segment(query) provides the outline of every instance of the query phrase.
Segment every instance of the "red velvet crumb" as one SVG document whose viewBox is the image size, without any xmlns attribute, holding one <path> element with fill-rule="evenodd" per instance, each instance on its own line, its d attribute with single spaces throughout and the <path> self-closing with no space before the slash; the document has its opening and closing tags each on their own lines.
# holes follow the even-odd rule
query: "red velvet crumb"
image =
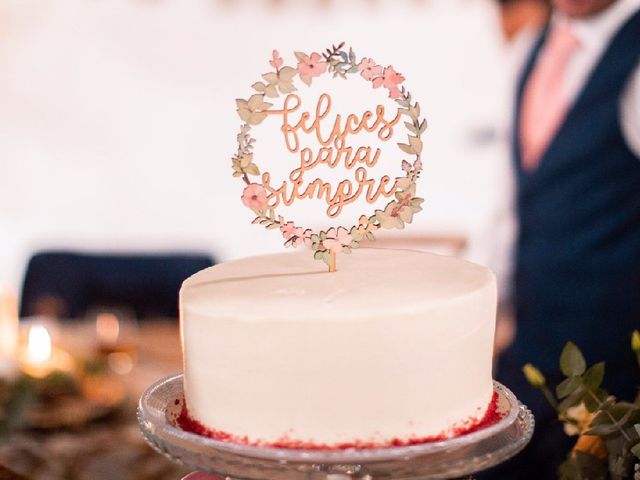
<svg viewBox="0 0 640 480">
<path fill-rule="evenodd" d="M 444 433 L 435 436 L 423 437 L 394 438 L 385 442 L 357 440 L 349 442 L 334 444 L 319 444 L 308 441 L 293 439 L 286 435 L 274 442 L 258 441 L 251 441 L 245 436 L 240 437 L 223 431 L 208 428 L 198 421 L 189 416 L 186 404 L 184 401 L 180 414 L 177 419 L 178 426 L 186 431 L 216 440 L 268 448 L 277 448 L 311 450 L 335 450 L 383 448 L 414 445 L 435 442 L 461 436 L 481 430 L 497 423 L 503 416 L 498 410 L 498 395 L 494 392 L 492 399 L 485 413 L 481 418 L 473 417 L 457 425 L 449 436 Z"/>
</svg>

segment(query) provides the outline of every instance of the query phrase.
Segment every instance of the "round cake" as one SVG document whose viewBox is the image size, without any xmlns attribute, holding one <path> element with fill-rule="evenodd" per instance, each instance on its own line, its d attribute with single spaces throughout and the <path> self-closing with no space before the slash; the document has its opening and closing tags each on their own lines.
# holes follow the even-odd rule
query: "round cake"
<svg viewBox="0 0 640 480">
<path fill-rule="evenodd" d="M 497 297 L 495 276 L 487 268 L 454 258 L 412 251 L 362 248 L 341 256 L 337 272 L 328 273 L 325 265 L 304 252 L 254 257 L 225 263 L 203 270 L 185 281 L 180 293 L 181 327 L 184 355 L 184 380 L 185 404 L 178 423 L 184 428 L 210 437 L 253 445 L 298 448 L 335 448 L 404 445 L 452 437 L 478 428 L 493 414 L 495 405 L 491 372 Z"/>
</svg>

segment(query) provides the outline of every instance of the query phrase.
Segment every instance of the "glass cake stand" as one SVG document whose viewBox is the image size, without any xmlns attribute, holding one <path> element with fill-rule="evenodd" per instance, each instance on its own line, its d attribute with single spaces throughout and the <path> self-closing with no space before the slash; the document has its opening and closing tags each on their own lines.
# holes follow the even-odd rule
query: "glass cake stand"
<svg viewBox="0 0 640 480">
<path fill-rule="evenodd" d="M 532 437 L 535 419 L 527 407 L 518 402 L 514 394 L 498 382 L 493 383 L 498 396 L 498 411 L 504 415 L 499 422 L 481 430 L 448 440 L 409 446 L 360 450 L 354 449 L 331 451 L 264 448 L 219 441 L 184 431 L 175 424 L 183 401 L 183 374 L 177 374 L 154 383 L 141 397 L 138 409 L 138 420 L 144 437 L 151 446 L 169 458 L 194 469 L 233 479 L 262 480 L 336 480 L 359 479 L 365 480 L 390 479 L 449 479 L 467 477 L 475 473 L 503 462 L 523 449 Z"/>
</svg>

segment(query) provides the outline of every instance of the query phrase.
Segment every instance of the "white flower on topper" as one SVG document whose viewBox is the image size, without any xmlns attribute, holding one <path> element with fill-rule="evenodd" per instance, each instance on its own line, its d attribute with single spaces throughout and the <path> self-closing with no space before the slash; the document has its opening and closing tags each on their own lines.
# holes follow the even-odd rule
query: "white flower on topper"
<svg viewBox="0 0 640 480">
<path fill-rule="evenodd" d="M 427 126 L 426 121 L 420 117 L 420 107 L 403 85 L 405 77 L 390 65 L 384 67 L 368 57 L 358 60 L 353 49 L 346 50 L 342 43 L 328 48 L 325 53 L 294 52 L 297 62 L 296 66 L 287 66 L 278 51 L 274 49 L 268 63 L 274 70 L 263 74 L 262 79 L 251 86 L 257 92 L 246 99 L 236 99 L 237 111 L 243 123 L 237 137 L 238 149 L 232 160 L 233 176 L 242 178 L 245 185 L 242 195 L 242 203 L 257 214 L 252 223 L 280 230 L 287 247 L 309 246 L 313 251 L 314 258 L 325 262 L 331 272 L 336 270 L 336 254 L 350 252 L 366 240 L 374 240 L 374 233 L 379 229 L 403 229 L 422 208 L 423 199 L 416 197 L 416 182 L 422 170 L 422 136 Z M 295 77 L 310 87 L 313 79 L 327 73 L 336 78 L 361 77 L 375 89 L 383 87 L 398 106 L 395 117 L 388 119 L 384 106 L 378 105 L 374 112 L 368 110 L 361 115 L 351 114 L 347 116 L 343 127 L 337 115 L 332 133 L 326 141 L 320 137 L 319 121 L 330 113 L 332 100 L 330 94 L 324 93 L 318 97 L 315 122 L 309 128 L 302 120 L 291 123 L 290 115 L 302 107 L 302 99 L 296 94 Z M 305 173 L 323 163 L 334 169 L 342 160 L 340 156 L 330 157 L 315 156 L 309 147 L 302 149 L 298 131 L 302 129 L 306 134 L 315 133 L 325 152 L 345 149 L 347 136 L 362 131 L 376 134 L 381 142 L 389 141 L 402 117 L 406 117 L 407 143 L 398 143 L 399 150 L 411 157 L 401 159 L 401 169 L 404 174 L 393 182 L 386 174 L 377 182 L 368 177 L 368 168 L 374 167 L 379 160 L 380 150 L 369 147 L 348 147 L 349 153 L 344 160 L 344 166 L 354 172 L 354 180 L 345 179 L 336 186 L 318 179 L 309 182 L 304 179 Z M 275 212 L 280 204 L 290 205 L 295 200 L 316 198 L 325 200 L 327 204 L 326 214 L 331 218 L 339 216 L 344 206 L 354 201 L 361 195 L 372 205 L 381 197 L 395 197 L 384 208 L 375 210 L 371 216 L 361 215 L 357 224 L 351 227 L 337 226 L 314 233 L 311 229 L 300 227 Z M 255 141 L 250 134 L 252 127 L 266 121 L 271 115 L 282 118 L 282 131 L 287 151 L 300 156 L 300 165 L 289 174 L 289 181 L 280 186 L 273 186 L 269 172 L 262 172 L 254 160 L 253 152 Z M 284 95 L 283 108 L 277 109 L 264 98 L 279 98 Z M 301 118 L 311 118 L 311 112 L 304 112 Z M 249 177 L 261 177 L 259 182 Z"/>
</svg>

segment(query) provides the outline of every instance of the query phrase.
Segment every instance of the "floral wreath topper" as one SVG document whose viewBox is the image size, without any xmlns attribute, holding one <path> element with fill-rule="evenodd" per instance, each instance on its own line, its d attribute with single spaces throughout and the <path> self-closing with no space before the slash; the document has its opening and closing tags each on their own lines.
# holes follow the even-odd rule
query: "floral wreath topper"
<svg viewBox="0 0 640 480">
<path fill-rule="evenodd" d="M 332 272 L 336 270 L 336 254 L 349 253 L 365 239 L 374 240 L 374 232 L 379 229 L 403 229 L 405 225 L 412 222 L 414 214 L 422 210 L 423 199 L 415 197 L 416 182 L 422 170 L 421 154 L 423 147 L 421 137 L 427 126 L 426 121 L 420 118 L 420 108 L 402 84 L 406 79 L 391 66 L 382 67 L 369 58 L 358 60 L 352 48 L 346 51 L 344 41 L 321 54 L 296 52 L 297 67 L 286 66 L 278 51 L 274 50 L 269 63 L 274 70 L 262 75 L 262 80 L 251 85 L 256 92 L 248 100 L 236 99 L 237 112 L 244 123 L 237 136 L 238 150 L 232 158 L 233 176 L 242 178 L 245 184 L 242 199 L 244 205 L 254 211 L 256 216 L 252 223 L 262 225 L 269 229 L 279 229 L 284 236 L 286 247 L 304 245 L 312 247 L 315 259 L 324 261 Z M 375 88 L 384 87 L 399 106 L 394 118 L 386 119 L 384 106 L 377 105 L 375 112 L 366 111 L 360 116 L 350 113 L 343 122 L 341 115 L 336 115 L 331 132 L 326 138 L 321 134 L 320 123 L 331 111 L 331 96 L 327 93 L 320 94 L 314 113 L 305 112 L 292 121 L 293 114 L 300 109 L 302 102 L 293 83 L 296 76 L 309 87 L 313 79 L 327 73 L 345 79 L 351 75 L 358 74 Z M 362 194 L 371 205 L 380 197 L 395 197 L 381 210 L 375 210 L 372 216 L 361 215 L 358 225 L 350 227 L 334 227 L 315 233 L 310 229 L 300 227 L 275 212 L 280 203 L 287 206 L 299 199 L 324 199 L 328 205 L 326 213 L 331 218 L 338 216 L 344 206 L 355 201 Z M 261 172 L 254 160 L 253 150 L 256 140 L 250 136 L 251 127 L 263 122 L 268 116 L 279 116 L 282 120 L 281 131 L 288 151 L 299 155 L 299 165 L 280 186 L 272 186 L 269 172 Z M 413 157 L 411 161 L 403 159 L 401 164 L 404 176 L 396 178 L 394 184 L 386 174 L 376 184 L 375 180 L 367 177 L 367 168 L 376 165 L 381 152 L 379 148 L 347 146 L 346 137 L 363 131 L 376 133 L 381 142 L 392 139 L 394 126 L 401 120 L 403 115 L 409 118 L 403 123 L 408 131 L 408 143 L 397 143 L 401 151 Z M 344 180 L 334 187 L 318 178 L 305 185 L 303 174 L 321 164 L 334 168 L 341 164 L 354 172 L 355 181 Z M 309 148 L 301 148 L 298 134 L 299 130 L 308 134 L 315 134 L 321 146 L 316 154 Z M 283 109 L 277 110 L 265 98 L 278 98 L 285 95 Z M 251 181 L 250 176 L 261 177 L 261 182 Z"/>
</svg>

